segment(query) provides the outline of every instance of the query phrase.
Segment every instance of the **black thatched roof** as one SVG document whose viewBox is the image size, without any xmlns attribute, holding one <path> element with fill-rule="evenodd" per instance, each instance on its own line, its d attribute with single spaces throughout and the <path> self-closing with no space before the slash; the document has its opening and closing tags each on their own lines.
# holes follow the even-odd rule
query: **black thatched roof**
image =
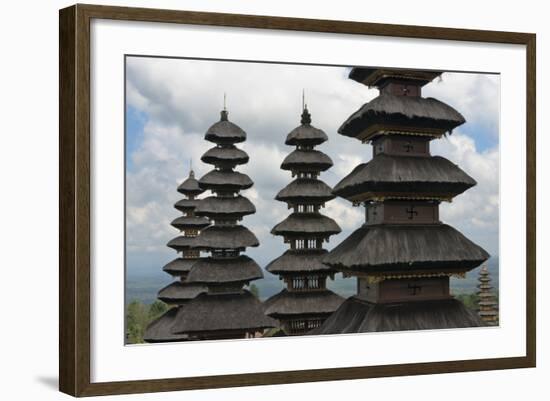
<svg viewBox="0 0 550 401">
<path fill-rule="evenodd" d="M 317 291 L 290 292 L 285 289 L 264 302 L 265 314 L 274 317 L 279 317 L 287 315 L 306 315 L 329 314 L 333 312 L 344 302 L 344 298 L 336 294 L 329 290 Z"/>
<path fill-rule="evenodd" d="M 287 145 L 293 145 L 295 146 L 300 145 L 313 146 L 321 144 L 329 139 L 327 135 L 321 130 L 310 125 L 301 125 L 290 132 L 287 136 L 285 143 Z"/>
<path fill-rule="evenodd" d="M 180 230 L 188 229 L 193 228 L 200 229 L 209 225 L 210 225 L 209 220 L 203 217 L 191 216 L 180 216 L 172 221 L 171 224 L 174 227 Z"/>
<path fill-rule="evenodd" d="M 307 272 L 330 272 L 334 270 L 321 262 L 322 257 L 329 251 L 322 249 L 307 249 L 305 250 L 288 250 L 279 257 L 274 260 L 267 265 L 266 270 L 271 273 L 276 274 Z"/>
<path fill-rule="evenodd" d="M 476 181 L 453 163 L 441 156 L 426 157 L 404 156 L 394 156 L 380 153 L 367 163 L 361 164 L 357 167 L 334 187 L 333 193 L 344 198 L 351 199 L 356 195 L 367 193 L 409 193 L 421 196 L 446 197 L 455 196 L 476 185 Z"/>
<path fill-rule="evenodd" d="M 327 135 L 321 130 L 311 125 L 311 116 L 306 107 L 303 111 L 301 118 L 301 125 L 291 131 L 287 136 L 285 144 L 295 146 L 301 145 L 308 146 L 313 146 L 318 145 L 328 140 Z"/>
<path fill-rule="evenodd" d="M 202 294 L 179 307 L 176 322 L 173 327 L 174 333 L 182 333 L 205 332 L 223 330 L 254 330 L 278 326 L 276 321 L 264 315 L 261 302 L 248 291 L 242 293 L 238 294 Z"/>
<path fill-rule="evenodd" d="M 309 334 L 331 334 L 411 330 L 477 327 L 482 325 L 476 313 L 468 309 L 459 301 L 455 299 L 431 301 L 421 301 L 386 304 L 375 304 L 353 297 L 347 299 L 320 327 L 313 330 Z"/>
<path fill-rule="evenodd" d="M 322 262 L 338 270 L 382 271 L 396 269 L 415 269 L 421 267 L 438 269 L 453 268 L 472 269 L 488 259 L 490 255 L 480 247 L 472 242 L 454 228 L 445 224 L 434 224 L 432 225 L 363 225 L 328 253 L 323 259 Z"/>
<path fill-rule="evenodd" d="M 197 180 L 195 179 L 193 170 L 191 170 L 189 174 L 189 177 L 178 186 L 177 190 L 181 193 L 187 195 L 195 195 L 195 196 L 200 194 L 205 191 L 204 190 L 200 188 Z"/>
<path fill-rule="evenodd" d="M 212 170 L 205 175 L 198 181 L 201 188 L 209 190 L 234 190 L 236 191 L 252 187 L 253 182 L 248 175 L 234 171 L 230 171 Z"/>
<path fill-rule="evenodd" d="M 375 68 L 353 67 L 348 76 L 351 79 L 368 86 L 380 86 L 389 79 L 401 79 L 407 81 L 413 81 L 420 85 L 425 85 L 443 73 L 440 71 L 414 70 L 387 68 Z"/>
<path fill-rule="evenodd" d="M 439 100 L 432 98 L 401 96 L 382 94 L 364 105 L 347 119 L 338 130 L 340 134 L 351 137 L 357 137 L 366 129 L 376 124 L 384 126 L 400 126 L 419 129 L 439 129 L 443 131 L 450 131 L 465 122 L 464 117 L 457 111 Z"/>
<path fill-rule="evenodd" d="M 192 210 L 196 208 L 197 206 L 201 201 L 200 199 L 182 199 L 175 203 L 174 207 L 178 210 L 183 212 L 187 212 Z"/>
<path fill-rule="evenodd" d="M 162 301 L 169 304 L 180 303 L 196 297 L 196 296 L 207 291 L 207 287 L 200 284 L 192 283 L 183 283 L 179 281 L 176 281 L 171 283 L 163 288 L 158 292 L 157 298 Z"/>
<path fill-rule="evenodd" d="M 221 218 L 230 218 L 232 217 L 239 218 L 243 216 L 252 214 L 256 212 L 255 206 L 245 197 L 239 195 L 235 197 L 216 197 L 212 196 L 203 199 L 195 211 L 196 215 L 206 216 L 211 219 L 215 220 Z"/>
<path fill-rule="evenodd" d="M 181 251 L 190 249 L 195 243 L 196 237 L 179 236 L 167 242 L 167 246 L 178 251 Z"/>
<path fill-rule="evenodd" d="M 255 247 L 259 245 L 258 239 L 256 237 L 248 228 L 238 225 L 226 226 L 214 225 L 208 227 L 201 231 L 200 235 L 196 238 L 193 244 L 195 248 L 204 249 L 242 249 L 248 247 Z"/>
<path fill-rule="evenodd" d="M 321 236 L 329 236 L 341 232 L 341 230 L 337 223 L 332 219 L 319 213 L 292 213 L 286 218 L 272 229 L 271 233 L 275 235 L 284 235 L 317 234 L 321 234 Z"/>
<path fill-rule="evenodd" d="M 173 334 L 172 329 L 178 309 L 179 308 L 170 308 L 166 313 L 149 324 L 144 333 L 144 341 L 151 343 L 171 342 L 184 341 L 188 339 L 187 334 Z"/>
<path fill-rule="evenodd" d="M 205 135 L 205 140 L 219 144 L 232 144 L 242 142 L 246 140 L 246 133 L 242 129 L 232 122 L 228 121 L 228 112 L 224 110 L 221 113 L 221 117 L 220 121 L 212 125 L 207 131 Z"/>
<path fill-rule="evenodd" d="M 330 168 L 333 164 L 333 163 L 330 157 L 322 152 L 317 150 L 302 150 L 296 149 L 287 156 L 283 161 L 280 168 L 284 170 L 315 171 L 324 171 Z"/>
<path fill-rule="evenodd" d="M 189 272 L 194 263 L 196 263 L 198 259 L 176 258 L 164 266 L 163 269 L 166 273 L 173 275 L 180 275 Z"/>
<path fill-rule="evenodd" d="M 297 178 L 285 187 L 276 195 L 275 199 L 280 201 L 293 203 L 300 202 L 312 202 L 323 203 L 335 198 L 331 188 L 321 180 L 309 178 Z"/>
<path fill-rule="evenodd" d="M 204 163 L 210 164 L 218 166 L 229 166 L 233 167 L 237 165 L 245 164 L 249 161 L 249 157 L 246 152 L 233 146 L 227 147 L 214 147 L 205 152 L 201 158 Z"/>
<path fill-rule="evenodd" d="M 261 269 L 254 260 L 245 255 L 241 255 L 235 258 L 203 258 L 196 262 L 188 276 L 186 281 L 207 284 L 216 283 L 246 282 L 262 278 L 263 274 Z"/>
</svg>

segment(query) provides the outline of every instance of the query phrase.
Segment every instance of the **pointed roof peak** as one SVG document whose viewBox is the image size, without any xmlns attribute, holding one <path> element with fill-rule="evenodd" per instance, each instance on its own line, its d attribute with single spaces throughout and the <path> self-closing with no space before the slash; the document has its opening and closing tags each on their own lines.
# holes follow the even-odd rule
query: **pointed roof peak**
<svg viewBox="0 0 550 401">
<path fill-rule="evenodd" d="M 195 178 L 195 175 L 192 164 L 192 158 L 190 158 L 189 163 L 189 169 L 190 167 L 188 178 Z"/>
<path fill-rule="evenodd" d="M 221 114 L 220 122 L 221 121 L 228 121 L 228 114 L 229 114 L 227 110 L 224 107 L 224 111 L 223 109 L 220 114 Z"/>
<path fill-rule="evenodd" d="M 303 111 L 301 115 L 301 124 L 304 125 L 308 125 L 312 123 L 311 115 L 308 110 L 307 106 L 308 105 L 304 106 Z"/>
</svg>

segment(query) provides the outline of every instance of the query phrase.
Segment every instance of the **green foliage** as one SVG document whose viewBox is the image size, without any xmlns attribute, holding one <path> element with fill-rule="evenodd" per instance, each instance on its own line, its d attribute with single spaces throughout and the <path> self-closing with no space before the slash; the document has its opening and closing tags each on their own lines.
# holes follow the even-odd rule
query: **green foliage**
<svg viewBox="0 0 550 401">
<path fill-rule="evenodd" d="M 159 317 L 166 312 L 169 308 L 167 304 L 159 300 L 157 300 L 149 306 L 149 317 L 150 321 L 151 321 Z"/>
<path fill-rule="evenodd" d="M 462 302 L 466 307 L 472 310 L 477 312 L 479 299 L 478 295 L 475 293 L 465 293 L 457 295 L 456 294 L 456 298 Z"/>
<path fill-rule="evenodd" d="M 255 284 L 251 284 L 249 287 L 249 291 L 255 296 L 258 298 L 260 297 L 260 293 L 259 289 Z"/>
<path fill-rule="evenodd" d="M 126 343 L 131 344 L 143 343 L 144 342 L 143 338 L 146 327 L 150 322 L 159 317 L 168 310 L 168 305 L 158 300 L 152 304 L 148 305 L 136 300 L 134 300 L 127 305 L 126 314 L 126 330 L 127 336 Z"/>
</svg>

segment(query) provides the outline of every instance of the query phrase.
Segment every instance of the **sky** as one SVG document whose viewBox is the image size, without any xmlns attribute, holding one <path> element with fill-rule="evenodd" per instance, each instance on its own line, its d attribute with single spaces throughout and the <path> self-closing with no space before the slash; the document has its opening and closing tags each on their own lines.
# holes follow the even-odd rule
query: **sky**
<svg viewBox="0 0 550 401">
<path fill-rule="evenodd" d="M 271 228 L 290 214 L 285 204 L 274 200 L 275 194 L 292 180 L 290 172 L 279 170 L 282 159 L 295 148 L 284 144 L 285 136 L 300 123 L 303 90 L 314 126 L 327 132 L 329 140 L 317 148 L 332 157 L 334 166 L 319 177 L 332 187 L 356 166 L 371 159 L 371 146 L 338 134 L 337 130 L 343 121 L 365 103 L 377 96 L 378 92 L 347 78 L 350 68 L 342 67 L 136 57 L 126 57 L 126 237 L 127 267 L 129 274 L 158 269 L 177 256 L 176 252 L 165 246 L 167 242 L 179 234 L 169 223 L 182 214 L 172 207 L 182 196 L 175 189 L 188 175 L 191 162 L 197 177 L 201 177 L 213 167 L 200 162 L 200 156 L 214 144 L 204 140 L 204 134 L 211 125 L 218 121 L 226 92 L 229 119 L 247 132 L 247 141 L 237 145 L 249 154 L 250 160 L 247 165 L 237 167 L 237 171 L 248 173 L 255 185 L 242 193 L 256 205 L 257 213 L 246 217 L 240 222 L 255 233 L 260 242 L 260 247 L 247 249 L 246 253 L 264 267 L 287 249 L 281 238 L 270 234 Z M 455 129 L 451 135 L 431 142 L 431 154 L 448 158 L 476 180 L 478 185 L 457 197 L 450 203 L 445 202 L 440 205 L 440 219 L 456 228 L 495 257 L 498 256 L 499 210 L 499 130 L 500 84 L 498 75 L 453 72 L 444 74 L 423 88 L 423 96 L 437 98 L 458 110 L 466 118 L 466 123 Z M 327 203 L 322 213 L 335 219 L 342 229 L 342 233 L 332 237 L 326 247 L 331 250 L 364 222 L 364 208 L 352 206 L 347 200 L 338 198 Z"/>
</svg>

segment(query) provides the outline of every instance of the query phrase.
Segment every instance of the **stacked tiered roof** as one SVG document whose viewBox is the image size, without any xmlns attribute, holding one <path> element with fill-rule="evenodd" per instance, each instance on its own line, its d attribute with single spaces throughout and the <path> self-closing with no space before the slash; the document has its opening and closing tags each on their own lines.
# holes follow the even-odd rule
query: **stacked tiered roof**
<svg viewBox="0 0 550 401">
<path fill-rule="evenodd" d="M 430 155 L 430 141 L 439 138 L 465 122 L 463 116 L 451 107 L 435 99 L 421 97 L 422 87 L 440 75 L 440 72 L 387 69 L 353 68 L 349 78 L 380 90 L 380 95 L 364 105 L 347 119 L 339 129 L 339 133 L 372 144 L 373 156 L 371 161 L 358 166 L 335 186 L 333 193 L 366 208 L 366 222 L 322 259 L 324 263 L 349 275 L 358 277 L 358 294 L 345 302 L 319 329 L 318 333 L 332 333 L 460 327 L 476 326 L 480 324 L 478 317 L 449 294 L 449 276 L 461 276 L 490 257 L 487 253 L 456 230 L 440 221 L 438 209 L 441 201 L 449 201 L 476 184 L 475 180 L 446 158 Z"/>
<path fill-rule="evenodd" d="M 214 223 L 202 231 L 192 244 L 193 249 L 209 252 L 211 256 L 202 258 L 193 265 L 186 282 L 205 287 L 205 291 L 179 308 L 174 326 L 174 332 L 195 339 L 240 338 L 253 336 L 261 332 L 266 328 L 274 326 L 276 322 L 264 315 L 261 302 L 251 293 L 243 287 L 252 281 L 263 277 L 262 271 L 255 261 L 241 253 L 248 247 L 257 247 L 259 243 L 255 235 L 245 227 L 238 223 L 245 216 L 255 213 L 255 206 L 246 198 L 238 193 L 253 186 L 252 180 L 245 174 L 234 171 L 235 166 L 248 163 L 249 157 L 245 152 L 237 148 L 234 144 L 246 141 L 246 133 L 239 127 L 228 120 L 228 113 L 225 109 L 221 113 L 221 120 L 209 128 L 204 138 L 216 145 L 203 155 L 201 160 L 208 164 L 214 165 L 214 169 L 203 176 L 198 183 L 201 189 L 210 191 L 214 194 L 202 200 L 195 210 L 196 215 L 209 218 Z"/>
<path fill-rule="evenodd" d="M 311 117 L 308 110 L 304 108 L 300 126 L 289 132 L 285 144 L 297 147 L 282 162 L 281 169 L 290 171 L 296 179 L 278 193 L 275 199 L 287 203 L 288 207 L 293 209 L 293 213 L 273 228 L 271 234 L 283 236 L 285 243 L 290 243 L 290 249 L 269 264 L 266 270 L 281 277 L 286 282 L 286 288 L 265 302 L 266 314 L 280 321 L 280 326 L 287 335 L 300 335 L 320 326 L 329 315 L 336 310 L 343 301 L 341 297 L 326 288 L 327 277 L 333 278 L 335 270 L 321 263 L 321 259 L 327 252 L 323 247 L 323 242 L 328 240 L 330 236 L 341 232 L 340 228 L 334 220 L 321 214 L 319 210 L 328 201 L 334 198 L 328 185 L 318 179 L 320 172 L 328 170 L 333 164 L 329 156 L 313 148 L 328 140 L 325 133 L 311 125 Z"/>
<path fill-rule="evenodd" d="M 200 258 L 200 251 L 192 249 L 192 245 L 200 230 L 207 226 L 211 223 L 204 217 L 195 216 L 195 209 L 201 200 L 196 197 L 205 191 L 199 187 L 198 182 L 195 178 L 193 170 L 190 170 L 189 177 L 178 187 L 178 191 L 186 196 L 173 206 L 184 214 L 170 223 L 180 231 L 181 235 L 171 240 L 167 245 L 182 255 L 164 266 L 162 270 L 178 279 L 159 291 L 157 298 L 162 301 L 174 307 L 170 309 L 163 315 L 154 321 L 147 328 L 143 339 L 148 342 L 159 342 L 182 341 L 187 339 L 187 335 L 175 334 L 172 330 L 178 309 L 182 304 L 208 290 L 205 286 L 200 284 L 187 282 L 187 277 L 192 267 Z"/>
<path fill-rule="evenodd" d="M 478 279 L 479 283 L 477 287 L 479 290 L 477 293 L 479 299 L 478 304 L 478 314 L 485 325 L 490 326 L 498 325 L 499 316 L 498 315 L 498 303 L 496 300 L 496 296 L 492 290 L 490 274 L 485 264 L 480 270 Z"/>
</svg>

